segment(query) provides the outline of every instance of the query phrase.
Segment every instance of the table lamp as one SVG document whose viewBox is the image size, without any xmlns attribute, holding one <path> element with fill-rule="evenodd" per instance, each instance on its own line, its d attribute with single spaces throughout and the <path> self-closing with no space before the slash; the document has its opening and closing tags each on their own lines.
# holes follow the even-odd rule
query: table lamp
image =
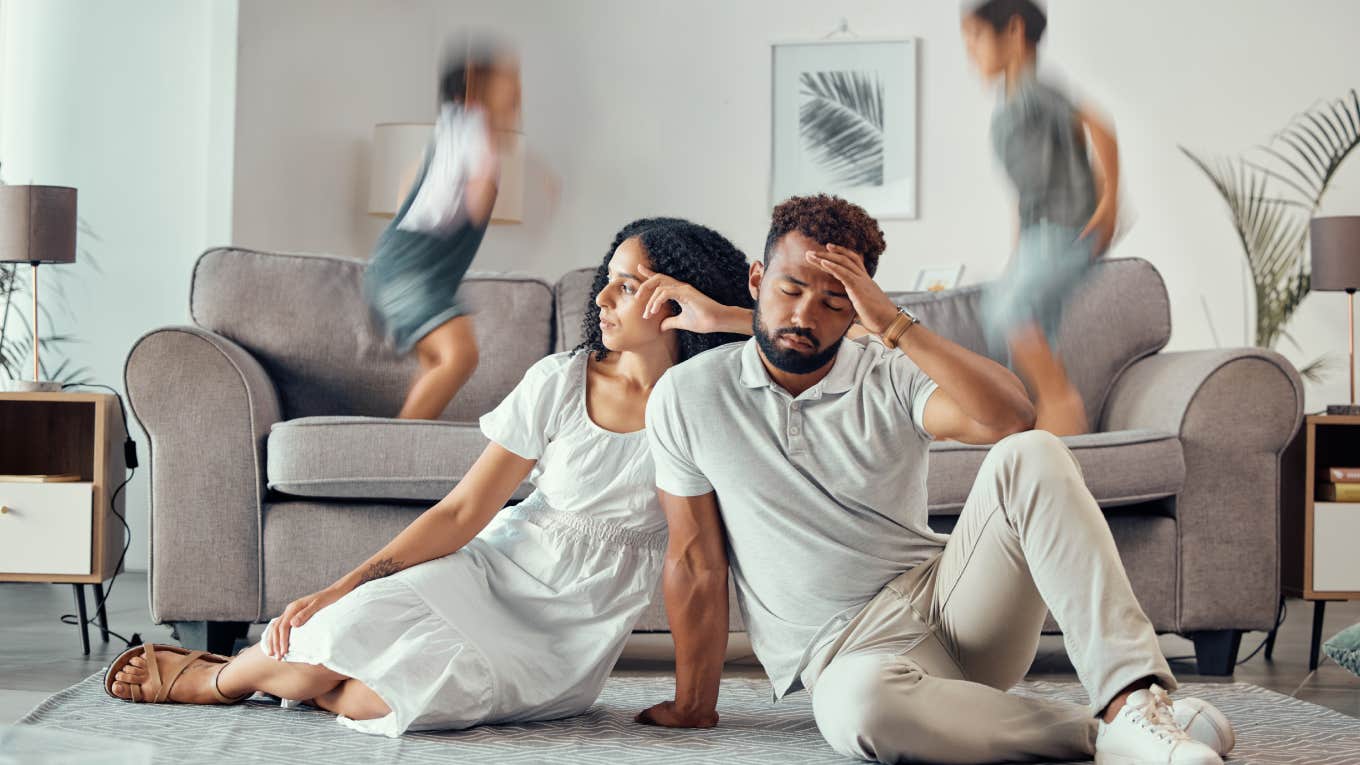
<svg viewBox="0 0 1360 765">
<path fill-rule="evenodd" d="M 383 123 L 374 126 L 371 168 L 367 210 L 368 214 L 383 217 L 394 217 L 414 181 L 434 128 L 432 123 Z M 507 131 L 500 138 L 502 142 L 501 175 L 496 201 L 493 207 L 490 224 L 522 223 L 523 210 L 525 161 L 522 133 Z"/>
<path fill-rule="evenodd" d="M 1321 291 L 1345 291 L 1348 296 L 1349 388 L 1349 405 L 1328 405 L 1327 412 L 1334 415 L 1360 415 L 1360 406 L 1356 406 L 1355 379 L 1355 349 L 1354 300 L 1356 291 L 1360 288 L 1360 216 L 1315 217 L 1311 222 L 1311 289 Z"/>
<path fill-rule="evenodd" d="M 62 389 L 60 383 L 41 380 L 38 287 L 38 265 L 46 263 L 74 263 L 76 258 L 77 212 L 77 189 L 67 187 L 31 185 L 0 185 L 0 263 L 26 263 L 31 267 L 33 381 L 13 380 L 7 386 L 12 391 L 54 391 Z"/>
</svg>

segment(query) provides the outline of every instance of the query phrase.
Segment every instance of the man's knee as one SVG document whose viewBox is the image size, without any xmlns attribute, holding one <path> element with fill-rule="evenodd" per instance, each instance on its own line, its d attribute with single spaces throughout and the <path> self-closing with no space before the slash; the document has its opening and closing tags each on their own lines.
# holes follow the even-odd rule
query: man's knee
<svg viewBox="0 0 1360 765">
<path fill-rule="evenodd" d="M 1045 430 L 1029 430 L 1004 437 L 992 447 L 992 451 L 1004 456 L 1022 456 L 1037 455 L 1041 460 L 1067 454 L 1069 450 L 1060 438 Z"/>
<path fill-rule="evenodd" d="M 823 672 L 812 693 L 814 718 L 825 740 L 838 752 L 850 756 L 883 762 L 898 762 L 911 757 L 904 747 L 915 735 L 911 730 L 930 716 L 921 705 L 929 703 L 918 691 L 925 676 L 914 663 L 894 654 L 852 656 L 835 660 Z"/>
<path fill-rule="evenodd" d="M 1069 448 L 1059 437 L 1042 430 L 1032 430 L 1007 436 L 993 446 L 988 455 L 985 464 L 989 464 L 991 469 L 1012 477 L 1032 476 L 1042 481 L 1075 477 L 1081 479 L 1080 467 Z"/>
</svg>

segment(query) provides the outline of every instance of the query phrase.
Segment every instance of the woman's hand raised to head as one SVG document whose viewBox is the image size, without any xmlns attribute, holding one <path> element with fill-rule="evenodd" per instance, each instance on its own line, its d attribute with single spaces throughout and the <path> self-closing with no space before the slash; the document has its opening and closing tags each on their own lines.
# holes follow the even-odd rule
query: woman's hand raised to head
<svg viewBox="0 0 1360 765">
<path fill-rule="evenodd" d="M 639 266 L 639 270 L 645 278 L 636 295 L 636 299 L 644 301 L 646 306 L 642 315 L 644 319 L 654 314 L 665 314 L 668 301 L 673 301 L 680 306 L 680 313 L 662 319 L 661 330 L 683 330 L 703 334 L 720 332 L 750 334 L 751 328 L 751 310 L 742 308 L 722 305 L 691 285 L 666 275 L 658 273 L 645 266 Z"/>
</svg>

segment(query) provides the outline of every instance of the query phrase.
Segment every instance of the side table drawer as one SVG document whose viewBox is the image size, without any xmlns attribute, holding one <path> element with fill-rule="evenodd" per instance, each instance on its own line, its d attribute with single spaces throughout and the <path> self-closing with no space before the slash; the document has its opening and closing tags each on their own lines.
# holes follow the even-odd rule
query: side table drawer
<svg viewBox="0 0 1360 765">
<path fill-rule="evenodd" d="M 1357 543 L 1360 539 L 1360 503 L 1315 502 L 1314 507 L 1313 571 L 1312 589 L 1316 592 L 1330 591 L 1347 592 L 1360 591 L 1360 557 L 1357 553 Z"/>
<path fill-rule="evenodd" d="M 89 574 L 91 570 L 91 555 L 93 484 L 89 482 L 63 483 L 14 483 L 0 482 L 0 504 L 5 510 L 0 516 L 0 573 L 45 574 Z"/>
</svg>

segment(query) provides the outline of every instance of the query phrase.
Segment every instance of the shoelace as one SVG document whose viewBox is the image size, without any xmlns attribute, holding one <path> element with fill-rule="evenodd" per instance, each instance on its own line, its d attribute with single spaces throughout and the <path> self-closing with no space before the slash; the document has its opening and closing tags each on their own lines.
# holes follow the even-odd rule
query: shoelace
<svg viewBox="0 0 1360 765">
<path fill-rule="evenodd" d="M 1148 691 L 1146 699 L 1134 709 L 1140 716 L 1139 725 L 1158 736 L 1169 743 L 1189 738 L 1188 734 L 1175 722 L 1171 699 L 1166 691 L 1159 686 L 1153 685 Z"/>
</svg>

